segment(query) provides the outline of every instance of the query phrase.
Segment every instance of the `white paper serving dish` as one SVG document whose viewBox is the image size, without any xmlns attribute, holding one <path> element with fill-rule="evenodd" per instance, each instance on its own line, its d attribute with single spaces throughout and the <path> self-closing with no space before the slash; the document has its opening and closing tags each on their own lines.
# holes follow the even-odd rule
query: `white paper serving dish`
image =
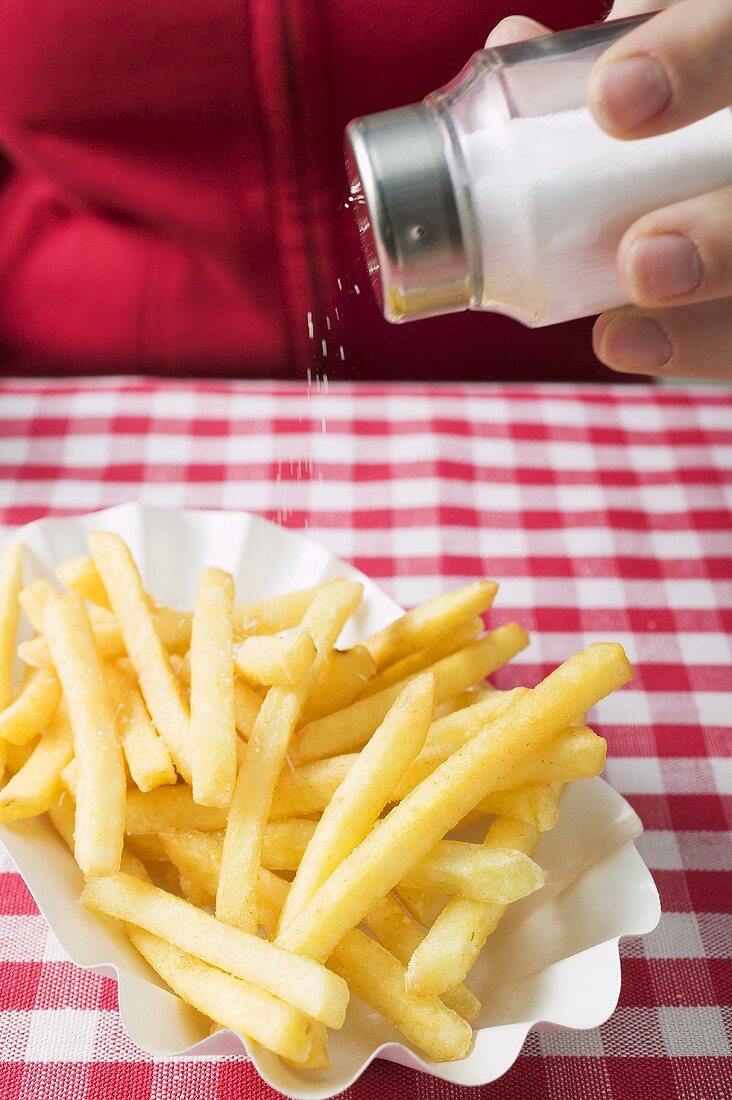
<svg viewBox="0 0 732 1100">
<path fill-rule="evenodd" d="M 549 874 L 547 887 L 510 907 L 469 980 L 483 1004 L 471 1055 L 458 1063 L 430 1064 L 402 1042 L 398 1031 L 353 997 L 344 1029 L 331 1034 L 331 1071 L 296 1071 L 259 1048 L 251 1050 L 230 1030 L 209 1036 L 209 1022 L 170 993 L 114 926 L 87 911 L 77 902 L 83 882 L 73 859 L 45 817 L 0 827 L 0 837 L 63 948 L 78 965 L 118 978 L 120 1016 L 132 1040 L 152 1056 L 250 1054 L 264 1080 L 289 1098 L 333 1097 L 356 1080 L 375 1057 L 384 1058 L 462 1085 L 484 1085 L 510 1069 L 532 1027 L 588 1029 L 603 1023 L 614 1011 L 620 991 L 619 937 L 651 931 L 660 919 L 659 898 L 651 876 L 633 844 L 643 828 L 632 808 L 600 778 L 571 785 L 564 794 L 558 826 L 542 838 L 536 858 Z M 61 560 L 86 552 L 85 533 L 101 529 L 116 531 L 126 539 L 139 563 L 146 587 L 165 602 L 185 609 L 193 606 L 197 573 L 205 565 L 218 565 L 235 575 L 238 602 L 246 602 L 342 576 L 364 582 L 364 603 L 342 636 L 348 644 L 396 619 L 401 609 L 369 579 L 313 542 L 247 513 L 175 512 L 129 504 L 91 515 L 38 521 L 17 533 L 27 548 L 26 576 L 47 575 Z"/>
</svg>

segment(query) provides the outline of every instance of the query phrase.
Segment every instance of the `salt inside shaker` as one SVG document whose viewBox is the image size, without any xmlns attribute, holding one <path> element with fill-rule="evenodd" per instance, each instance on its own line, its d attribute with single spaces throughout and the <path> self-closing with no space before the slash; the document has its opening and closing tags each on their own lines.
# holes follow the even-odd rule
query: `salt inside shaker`
<svg viewBox="0 0 732 1100">
<path fill-rule="evenodd" d="M 666 205 L 732 183 L 732 107 L 673 133 L 635 141 L 616 140 L 598 127 L 586 106 L 586 85 L 594 63 L 611 43 L 648 16 L 591 26 L 475 54 L 455 80 L 417 104 L 356 119 L 346 129 L 346 162 L 351 194 L 373 290 L 388 321 L 399 322 L 469 309 L 498 311 L 534 328 L 600 312 L 625 302 L 615 269 L 616 249 L 624 233 L 638 217 Z"/>
</svg>

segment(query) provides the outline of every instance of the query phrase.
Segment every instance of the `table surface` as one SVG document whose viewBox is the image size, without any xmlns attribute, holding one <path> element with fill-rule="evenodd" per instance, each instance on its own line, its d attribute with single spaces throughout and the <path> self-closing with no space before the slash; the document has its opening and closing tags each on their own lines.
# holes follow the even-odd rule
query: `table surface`
<svg viewBox="0 0 732 1100">
<path fill-rule="evenodd" d="M 600 706 L 596 726 L 609 740 L 608 778 L 635 806 L 647 828 L 638 845 L 655 876 L 665 910 L 657 932 L 622 945 L 623 988 L 617 1013 L 597 1031 L 532 1034 L 518 1062 L 501 1081 L 481 1091 L 488 1100 L 717 1100 L 732 1095 L 732 796 L 730 629 L 732 622 L 730 491 L 732 464 L 732 391 L 715 388 L 334 386 L 316 379 L 312 388 L 262 383 L 187 383 L 110 379 L 0 382 L 0 534 L 39 517 L 90 511 L 132 499 L 165 506 L 251 510 L 312 535 L 369 574 L 404 606 L 485 575 L 503 581 L 493 621 L 516 618 L 532 632 L 532 647 L 495 678 L 500 686 L 534 681 L 570 653 L 598 636 L 621 640 L 637 668 L 633 686 Z M 222 1100 L 275 1096 L 243 1059 L 154 1060 L 137 1050 L 119 1026 L 114 983 L 80 970 L 65 958 L 8 859 L 0 867 L 0 1097 L 5 1100 Z M 404 1095 L 457 1100 L 461 1089 L 379 1062 L 350 1091 L 351 1098 Z"/>
</svg>

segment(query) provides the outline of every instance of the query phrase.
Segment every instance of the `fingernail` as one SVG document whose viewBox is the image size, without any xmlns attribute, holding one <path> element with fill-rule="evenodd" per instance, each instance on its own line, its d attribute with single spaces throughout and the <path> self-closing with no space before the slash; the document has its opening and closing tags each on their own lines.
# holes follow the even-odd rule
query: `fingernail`
<svg viewBox="0 0 732 1100">
<path fill-rule="evenodd" d="M 699 286 L 702 280 L 702 263 L 696 247 L 687 237 L 677 234 L 657 234 L 641 238 L 632 245 L 627 258 L 627 272 L 634 299 L 644 302 L 664 301 L 689 294 Z"/>
<path fill-rule="evenodd" d="M 671 88 L 665 72 L 655 60 L 646 56 L 636 56 L 605 64 L 591 78 L 589 93 L 590 101 L 602 117 L 616 129 L 623 131 L 629 131 L 653 118 L 663 110 L 671 99 Z"/>
<path fill-rule="evenodd" d="M 618 369 L 628 368 L 633 369 L 653 368 L 662 366 L 669 361 L 673 353 L 671 344 L 665 332 L 655 321 L 644 317 L 621 317 L 612 319 L 599 334 L 599 345 L 597 352 L 600 359 L 609 366 Z"/>
</svg>

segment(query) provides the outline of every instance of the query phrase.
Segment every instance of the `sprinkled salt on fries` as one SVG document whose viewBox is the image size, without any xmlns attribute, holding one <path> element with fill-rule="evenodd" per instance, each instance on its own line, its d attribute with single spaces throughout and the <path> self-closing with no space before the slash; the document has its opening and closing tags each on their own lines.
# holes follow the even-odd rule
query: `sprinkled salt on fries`
<svg viewBox="0 0 732 1100">
<path fill-rule="evenodd" d="M 482 631 L 498 585 L 481 581 L 423 604 L 350 648 L 338 648 L 339 635 L 361 600 L 363 586 L 343 579 L 241 606 L 230 574 L 208 567 L 199 575 L 195 610 L 176 610 L 157 601 L 120 536 L 105 532 L 88 535 L 88 554 L 58 565 L 56 579 L 32 578 L 23 587 L 22 548 L 13 542 L 0 552 L 0 822 L 46 814 L 75 857 L 86 880 L 80 899 L 89 909 L 119 921 L 133 946 L 176 994 L 220 1026 L 257 1042 L 293 1066 L 315 1072 L 328 1068 L 327 1029 L 343 1027 L 350 991 L 390 1021 L 423 1056 L 441 1061 L 466 1057 L 481 1004 L 466 983 L 483 947 L 512 903 L 543 887 L 540 835 L 555 825 L 565 784 L 599 775 L 605 764 L 606 742 L 584 723 L 587 709 L 629 680 L 632 672 L 620 645 L 595 643 L 569 659 L 537 685 L 503 690 L 485 682 L 529 643 L 517 623 Z M 477 823 L 482 829 L 477 844 L 452 831 Z M 21 612 L 36 636 L 17 644 Z M 13 684 L 15 651 L 27 667 L 22 683 Z"/>
</svg>

